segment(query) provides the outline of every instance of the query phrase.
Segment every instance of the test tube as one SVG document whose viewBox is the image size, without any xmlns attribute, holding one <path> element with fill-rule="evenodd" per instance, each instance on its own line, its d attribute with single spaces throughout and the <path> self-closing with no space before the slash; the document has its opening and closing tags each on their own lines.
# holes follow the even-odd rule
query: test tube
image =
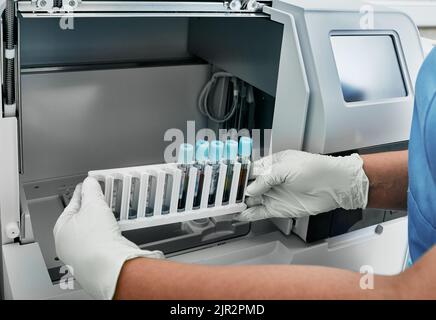
<svg viewBox="0 0 436 320">
<path fill-rule="evenodd" d="M 170 209 L 173 184 L 173 176 L 167 172 L 165 175 L 163 202 L 162 207 L 162 214 L 168 214 Z"/>
<path fill-rule="evenodd" d="M 131 180 L 130 197 L 129 203 L 128 218 L 131 219 L 135 219 L 137 216 L 138 212 L 138 208 L 140 191 L 140 178 L 136 176 L 132 176 Z"/>
<path fill-rule="evenodd" d="M 191 144 L 181 144 L 179 150 L 178 163 L 178 167 L 181 171 L 181 180 L 179 196 L 178 205 L 178 211 L 182 211 L 185 209 L 189 180 L 189 171 L 193 164 L 193 157 L 194 149 Z"/>
<path fill-rule="evenodd" d="M 199 140 L 196 144 L 196 150 L 195 157 L 196 161 L 195 166 L 197 169 L 197 175 L 194 194 L 194 199 L 193 208 L 195 209 L 200 207 L 202 195 L 204 180 L 205 166 L 206 166 L 209 150 L 209 143 L 204 140 Z"/>
<path fill-rule="evenodd" d="M 224 151 L 224 161 L 227 166 L 226 178 L 225 179 L 223 198 L 223 204 L 227 204 L 229 201 L 232 183 L 234 164 L 237 160 L 238 148 L 238 143 L 233 140 L 227 140 L 225 144 Z"/>
<path fill-rule="evenodd" d="M 114 176 L 113 179 L 113 186 L 112 195 L 111 208 L 113 212 L 116 219 L 118 220 L 120 219 L 121 209 L 122 200 L 123 186 L 123 180 L 121 176 Z"/>
<path fill-rule="evenodd" d="M 241 137 L 239 143 L 239 151 L 238 149 L 239 157 L 239 161 L 241 164 L 240 174 L 237 195 L 236 202 L 242 202 L 244 195 L 246 183 L 250 161 L 252 149 L 252 139 L 248 137 Z"/>
<path fill-rule="evenodd" d="M 216 198 L 217 187 L 219 178 L 219 174 L 220 162 L 222 158 L 224 147 L 224 143 L 220 141 L 213 141 L 210 143 L 209 158 L 209 164 L 212 168 L 211 181 L 209 194 L 208 201 L 208 206 L 214 206 Z"/>
<path fill-rule="evenodd" d="M 156 193 L 157 185 L 157 176 L 150 174 L 148 180 L 148 185 L 146 198 L 145 213 L 145 217 L 148 217 L 153 216 Z"/>
</svg>

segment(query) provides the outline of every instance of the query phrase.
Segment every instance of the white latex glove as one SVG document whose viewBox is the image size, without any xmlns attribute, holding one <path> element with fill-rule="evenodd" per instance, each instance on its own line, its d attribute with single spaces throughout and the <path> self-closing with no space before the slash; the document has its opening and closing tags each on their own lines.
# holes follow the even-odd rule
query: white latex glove
<svg viewBox="0 0 436 320">
<path fill-rule="evenodd" d="M 363 169 L 363 161 L 357 153 L 344 157 L 335 157 L 290 150 L 286 150 L 261 159 L 253 163 L 252 178 L 256 178 L 247 188 L 247 204 L 249 208 L 240 214 L 237 219 L 245 221 L 250 221 L 274 217 L 285 218 L 297 218 L 329 211 L 338 208 L 350 209 L 365 208 L 367 204 L 369 184 L 368 179 Z"/>
<path fill-rule="evenodd" d="M 98 182 L 93 178 L 87 177 L 83 183 L 77 186 L 71 201 L 59 218 L 54 228 L 54 236 L 57 255 L 65 264 L 71 267 L 74 277 L 87 292 L 97 299 L 113 299 L 119 274 L 125 261 L 138 257 L 163 258 L 163 254 L 159 251 L 152 252 L 139 249 L 137 245 L 122 236 L 117 222 L 111 210 L 106 203 Z"/>
</svg>

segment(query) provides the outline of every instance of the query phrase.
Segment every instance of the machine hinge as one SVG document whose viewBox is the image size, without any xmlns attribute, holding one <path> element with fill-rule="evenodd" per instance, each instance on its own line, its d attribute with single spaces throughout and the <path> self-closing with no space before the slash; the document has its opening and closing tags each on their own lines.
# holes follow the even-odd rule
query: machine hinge
<svg viewBox="0 0 436 320">
<path fill-rule="evenodd" d="M 45 11 L 60 12 L 69 12 L 73 11 L 79 6 L 82 1 L 80 0 L 32 0 L 32 3 L 35 4 L 37 9 Z"/>
<path fill-rule="evenodd" d="M 264 4 L 256 0 L 233 0 L 229 1 L 224 1 L 224 6 L 230 10 L 237 11 L 261 11 L 261 10 L 264 5 Z"/>
</svg>

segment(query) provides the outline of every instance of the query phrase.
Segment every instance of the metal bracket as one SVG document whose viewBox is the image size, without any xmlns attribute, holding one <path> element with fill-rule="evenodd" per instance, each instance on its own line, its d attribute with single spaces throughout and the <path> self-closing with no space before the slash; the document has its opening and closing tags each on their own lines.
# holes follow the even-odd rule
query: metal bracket
<svg viewBox="0 0 436 320">
<path fill-rule="evenodd" d="M 80 0 L 64 0 L 63 3 L 62 10 L 66 12 L 70 12 L 75 10 L 80 5 L 82 1 Z"/>
<path fill-rule="evenodd" d="M 37 0 L 35 1 L 31 1 L 35 3 L 37 8 L 40 9 L 46 10 L 53 9 L 54 7 L 54 0 Z"/>
</svg>

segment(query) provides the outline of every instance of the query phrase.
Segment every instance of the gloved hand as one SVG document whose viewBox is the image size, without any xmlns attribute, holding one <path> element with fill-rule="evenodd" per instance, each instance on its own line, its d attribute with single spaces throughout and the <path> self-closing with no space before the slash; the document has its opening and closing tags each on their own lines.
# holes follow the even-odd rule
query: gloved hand
<svg viewBox="0 0 436 320">
<path fill-rule="evenodd" d="M 237 217 L 238 220 L 249 221 L 275 217 L 286 218 L 297 218 L 329 211 L 338 208 L 350 209 L 365 208 L 367 204 L 369 184 L 368 179 L 363 169 L 363 161 L 358 154 L 342 157 L 335 157 L 290 150 L 286 150 L 261 159 L 253 163 L 252 178 L 256 179 L 247 188 L 247 201 L 248 208 Z"/>
<path fill-rule="evenodd" d="M 163 258 L 163 254 L 159 251 L 152 252 L 139 249 L 139 247 L 122 236 L 117 222 L 111 210 L 106 203 L 98 182 L 93 178 L 87 177 L 83 183 L 77 186 L 71 201 L 59 218 L 54 228 L 54 236 L 57 255 L 64 263 L 72 268 L 73 275 L 83 288 L 96 299 L 113 299 L 119 274 L 125 261 L 138 257 Z"/>
</svg>

